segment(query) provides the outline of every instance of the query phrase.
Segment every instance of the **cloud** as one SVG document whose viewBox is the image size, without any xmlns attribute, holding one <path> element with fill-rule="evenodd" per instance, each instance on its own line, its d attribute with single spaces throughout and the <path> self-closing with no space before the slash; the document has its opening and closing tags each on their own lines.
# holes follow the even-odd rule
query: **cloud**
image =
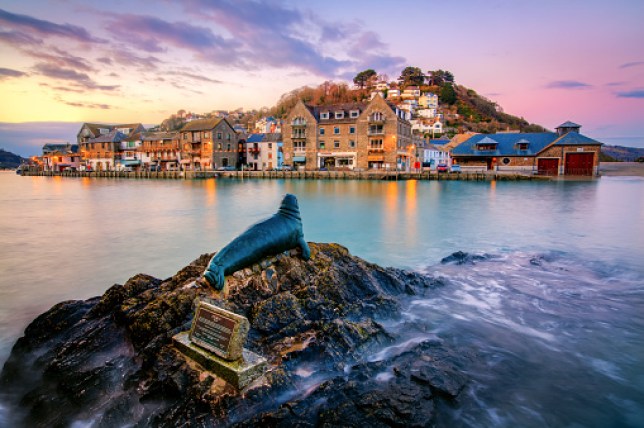
<svg viewBox="0 0 644 428">
<path fill-rule="evenodd" d="M 213 2 L 208 0 L 188 0 L 183 3 L 189 13 L 201 19 L 209 18 L 228 34 L 240 45 L 235 50 L 234 65 L 246 67 L 268 66 L 278 68 L 298 68 L 323 76 L 340 77 L 349 71 L 354 74 L 364 68 L 382 68 L 378 71 L 391 71 L 405 62 L 404 58 L 389 55 L 385 53 L 386 46 L 375 33 L 363 30 L 358 23 L 333 22 L 327 23 L 321 17 L 286 6 L 282 3 L 263 0 L 225 0 Z M 214 61 L 218 59 L 206 53 L 202 54 L 203 59 Z"/>
<path fill-rule="evenodd" d="M 640 99 L 644 98 L 644 89 L 639 89 L 637 90 L 625 91 L 616 93 L 618 94 L 615 95 L 620 98 L 635 98 Z"/>
<path fill-rule="evenodd" d="M 100 85 L 93 81 L 87 74 L 78 72 L 71 69 L 62 68 L 55 64 L 47 63 L 39 63 L 34 66 L 34 70 L 38 72 L 42 75 L 53 79 L 71 81 L 77 86 L 90 90 L 114 91 L 120 87 L 117 85 Z"/>
<path fill-rule="evenodd" d="M 14 123 L 4 123 L 0 122 L 0 140 L 4 149 L 25 157 L 42 154 L 42 145 L 49 142 L 75 142 L 77 133 L 81 125 L 80 123 L 62 122 L 36 122 Z"/>
<path fill-rule="evenodd" d="M 82 108 L 97 109 L 103 109 L 101 110 L 111 109 L 111 106 L 107 104 L 90 103 L 80 102 L 67 101 L 59 97 L 56 97 L 56 100 L 64 104 L 74 107 Z"/>
<path fill-rule="evenodd" d="M 28 74 L 24 72 L 16 70 L 5 68 L 0 68 L 0 80 L 7 79 L 5 78 L 21 77 L 28 76 Z"/>
<path fill-rule="evenodd" d="M 86 30 L 79 26 L 68 24 L 58 24 L 48 21 L 39 19 L 26 15 L 16 14 L 0 9 L 0 23 L 14 30 L 22 30 L 31 34 L 32 32 L 44 37 L 58 36 L 84 43 L 101 43 L 105 41 L 94 37 Z"/>
<path fill-rule="evenodd" d="M 120 46 L 111 54 L 111 58 L 105 57 L 98 59 L 104 63 L 110 65 L 114 62 L 129 67 L 136 67 L 142 70 L 155 70 L 163 62 L 158 58 L 150 55 L 146 56 L 137 55 L 129 50 L 124 46 Z"/>
<path fill-rule="evenodd" d="M 621 69 L 635 67 L 644 65 L 644 61 L 638 61 L 634 62 L 631 62 L 620 65 L 619 68 Z"/>
<path fill-rule="evenodd" d="M 187 72 L 179 71 L 169 71 L 161 74 L 165 75 L 170 75 L 182 77 L 198 81 L 210 83 L 221 84 L 225 82 L 219 80 L 213 79 L 203 76 Z"/>
<path fill-rule="evenodd" d="M 95 69 L 88 61 L 83 58 L 72 55 L 55 47 L 47 47 L 47 52 L 31 50 L 23 50 L 24 53 L 34 58 L 62 68 L 66 67 L 78 70 L 87 71 L 95 71 Z"/>
<path fill-rule="evenodd" d="M 34 37 L 22 32 L 16 31 L 0 31 L 0 42 L 4 42 L 12 46 L 29 45 L 37 45 L 43 42 L 42 40 Z"/>
<path fill-rule="evenodd" d="M 554 89 L 581 89 L 593 87 L 586 83 L 578 81 L 572 80 L 561 80 L 559 81 L 553 81 L 547 84 L 545 88 Z"/>
<path fill-rule="evenodd" d="M 177 22 L 171 23 L 155 17 L 129 14 L 113 15 L 105 27 L 118 39 L 145 51 L 154 52 L 166 52 L 166 45 L 196 51 L 206 51 L 224 47 L 227 52 L 237 44 L 234 40 L 227 40 L 220 36 L 216 35 L 208 28 L 195 26 L 185 22 Z"/>
</svg>

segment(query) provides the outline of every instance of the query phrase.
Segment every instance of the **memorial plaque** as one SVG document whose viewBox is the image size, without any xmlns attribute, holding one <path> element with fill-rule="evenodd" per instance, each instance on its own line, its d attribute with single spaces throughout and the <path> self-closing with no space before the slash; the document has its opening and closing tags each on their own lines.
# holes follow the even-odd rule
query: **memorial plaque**
<svg viewBox="0 0 644 428">
<path fill-rule="evenodd" d="M 204 302 L 200 302 L 196 311 L 189 337 L 192 342 L 227 360 L 233 361 L 241 358 L 243 347 L 249 328 L 249 321 L 244 317 L 210 304 Z"/>
</svg>

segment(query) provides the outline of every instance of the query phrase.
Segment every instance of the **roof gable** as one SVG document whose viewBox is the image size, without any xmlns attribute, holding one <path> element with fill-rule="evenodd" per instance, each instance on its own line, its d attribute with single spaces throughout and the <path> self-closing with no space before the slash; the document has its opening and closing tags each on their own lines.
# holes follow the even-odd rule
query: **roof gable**
<svg viewBox="0 0 644 428">
<path fill-rule="evenodd" d="M 215 118 L 213 119 L 198 119 L 187 123 L 181 128 L 181 132 L 199 131 L 212 130 L 224 119 L 220 118 Z"/>
</svg>

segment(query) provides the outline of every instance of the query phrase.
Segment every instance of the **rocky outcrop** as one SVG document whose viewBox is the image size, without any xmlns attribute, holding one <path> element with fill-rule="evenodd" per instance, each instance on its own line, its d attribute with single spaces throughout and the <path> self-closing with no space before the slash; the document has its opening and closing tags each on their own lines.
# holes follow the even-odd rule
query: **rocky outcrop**
<svg viewBox="0 0 644 428">
<path fill-rule="evenodd" d="M 401 348 L 400 352 L 381 352 L 397 340 L 382 327 L 381 320 L 398 317 L 404 297 L 427 293 L 442 283 L 429 277 L 392 268 L 382 268 L 350 255 L 345 248 L 335 244 L 312 244 L 310 261 L 284 254 L 238 272 L 228 278 L 229 296 L 214 303 L 249 318 L 251 326 L 246 347 L 268 358 L 269 369 L 265 376 L 240 392 L 179 353 L 172 344 L 172 336 L 190 328 L 197 298 L 213 298 L 210 290 L 194 286 L 192 282 L 201 275 L 212 255 L 204 255 L 165 281 L 141 274 L 91 300 L 62 302 L 34 320 L 16 344 L 0 375 L 2 398 L 9 405 L 11 422 L 17 426 L 68 426 L 75 422 L 91 422 L 93 427 L 132 426 L 233 426 L 313 424 L 376 426 L 426 426 L 436 422 L 437 402 L 454 400 L 468 380 L 463 373 L 468 358 L 443 347 L 438 341 L 419 340 Z"/>
</svg>

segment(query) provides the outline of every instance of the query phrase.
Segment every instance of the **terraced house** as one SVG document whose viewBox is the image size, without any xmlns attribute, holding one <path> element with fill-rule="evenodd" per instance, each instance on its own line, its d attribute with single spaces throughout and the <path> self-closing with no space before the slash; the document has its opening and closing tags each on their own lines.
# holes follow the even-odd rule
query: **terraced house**
<svg viewBox="0 0 644 428">
<path fill-rule="evenodd" d="M 129 124 L 113 125 L 89 123 L 84 123 L 76 136 L 82 158 L 85 164 L 80 166 L 90 170 L 114 170 L 121 164 L 122 156 L 121 143 L 127 138 L 131 138 L 138 134 L 146 131 L 141 123 Z"/>
<path fill-rule="evenodd" d="M 409 170 L 414 155 L 412 146 L 411 129 L 409 114 L 384 100 L 380 95 L 376 95 L 370 102 L 313 106 L 309 106 L 300 101 L 290 112 L 283 126 L 283 165 L 309 170 L 326 169 L 332 170 L 375 169 L 392 169 Z"/>
<path fill-rule="evenodd" d="M 599 155 L 602 143 L 580 134 L 580 125 L 568 121 L 556 128 L 556 132 L 534 133 L 518 133 L 476 134 L 454 148 L 452 154 L 454 162 L 460 164 L 463 169 L 474 169 L 504 171 L 527 171 L 549 176 L 564 175 L 587 176 L 598 175 Z"/>
<path fill-rule="evenodd" d="M 222 167 L 238 167 L 240 150 L 237 133 L 226 119 L 222 118 L 200 119 L 189 122 L 180 130 L 181 162 L 183 170 L 212 170 Z"/>
<path fill-rule="evenodd" d="M 149 170 L 166 171 L 179 170 L 180 155 L 179 132 L 151 132 L 143 135 L 140 153 L 144 168 Z"/>
</svg>

